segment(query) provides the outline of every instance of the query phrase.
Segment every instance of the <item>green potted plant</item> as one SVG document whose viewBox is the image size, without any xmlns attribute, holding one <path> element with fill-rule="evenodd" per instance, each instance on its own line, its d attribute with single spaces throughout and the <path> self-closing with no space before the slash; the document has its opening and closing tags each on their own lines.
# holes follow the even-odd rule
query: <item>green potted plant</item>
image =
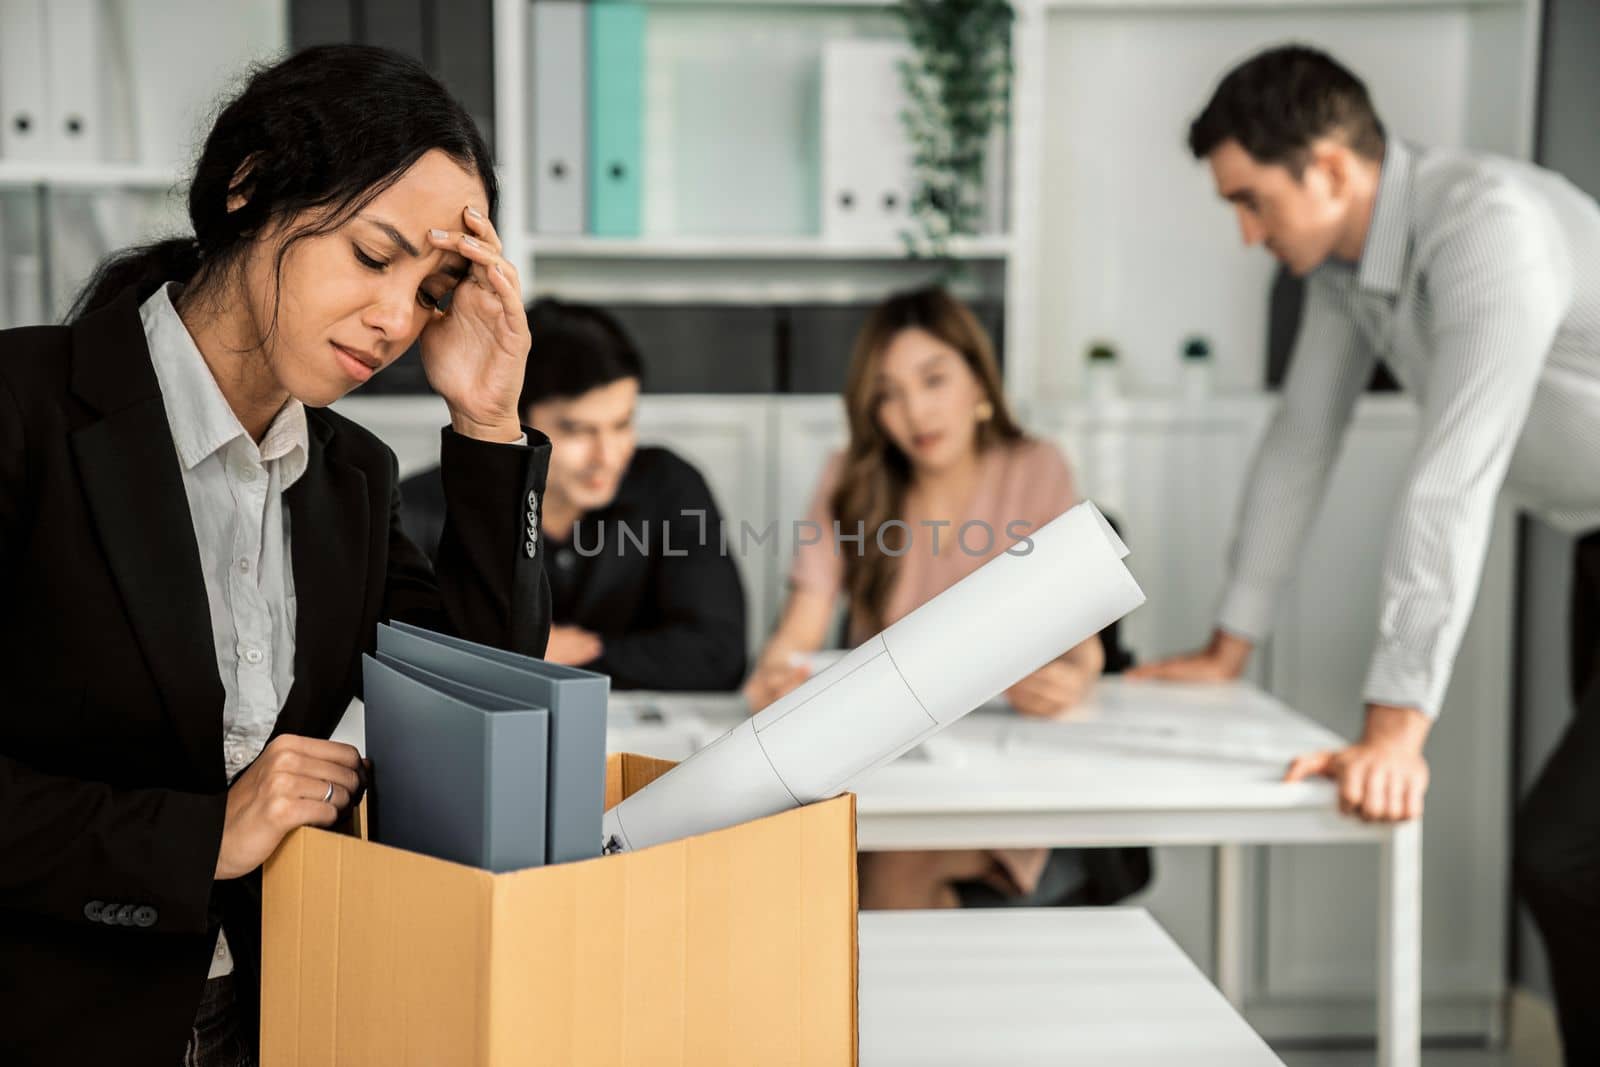
<svg viewBox="0 0 1600 1067">
<path fill-rule="evenodd" d="M 1014 11 L 1008 0 L 901 0 L 896 7 L 913 49 L 913 57 L 900 65 L 909 105 L 901 117 L 913 149 L 915 183 L 910 209 L 914 228 L 904 234 L 910 255 L 949 260 L 951 240 L 957 237 L 977 234 L 982 220 L 985 156 L 991 131 L 1007 119 L 1012 68 L 1010 42 Z"/>
</svg>

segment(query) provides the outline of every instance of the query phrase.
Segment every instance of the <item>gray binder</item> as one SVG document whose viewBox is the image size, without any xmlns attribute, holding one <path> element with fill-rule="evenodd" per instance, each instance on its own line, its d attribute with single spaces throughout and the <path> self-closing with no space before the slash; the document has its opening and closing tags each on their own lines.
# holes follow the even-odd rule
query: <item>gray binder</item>
<svg viewBox="0 0 1600 1067">
<path fill-rule="evenodd" d="M 373 766 L 373 838 L 381 843 L 498 872 L 541 866 L 546 855 L 548 738 L 550 715 L 545 707 L 487 692 L 433 674 L 380 652 L 378 659 L 363 655 L 366 743 Z"/>
<path fill-rule="evenodd" d="M 555 864 L 599 856 L 604 796 L 606 708 L 610 679 L 604 675 L 552 663 L 396 622 L 378 627 L 378 650 L 409 664 L 507 699 L 529 702 L 550 709 L 546 861 Z"/>
<path fill-rule="evenodd" d="M 533 224 L 537 234 L 574 235 L 585 233 L 588 227 L 587 199 L 588 195 L 588 6 L 578 0 L 537 0 L 530 17 L 533 102 L 528 111 L 531 119 Z"/>
</svg>

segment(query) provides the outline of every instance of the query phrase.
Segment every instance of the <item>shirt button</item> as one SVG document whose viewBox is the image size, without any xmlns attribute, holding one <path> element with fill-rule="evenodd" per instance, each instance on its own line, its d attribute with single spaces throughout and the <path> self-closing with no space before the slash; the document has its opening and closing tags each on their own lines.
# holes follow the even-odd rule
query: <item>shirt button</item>
<svg viewBox="0 0 1600 1067">
<path fill-rule="evenodd" d="M 253 482 L 257 476 L 257 472 L 253 466 L 245 465 L 241 465 L 238 470 L 237 474 L 240 480 L 244 482 Z"/>
<path fill-rule="evenodd" d="M 251 648 L 246 650 L 244 657 L 247 663 L 253 665 L 257 665 L 261 663 L 263 659 L 263 654 L 260 649 Z"/>
<path fill-rule="evenodd" d="M 250 563 L 248 559 L 240 559 L 238 562 L 238 568 L 241 573 L 249 574 L 250 568 Z"/>
</svg>

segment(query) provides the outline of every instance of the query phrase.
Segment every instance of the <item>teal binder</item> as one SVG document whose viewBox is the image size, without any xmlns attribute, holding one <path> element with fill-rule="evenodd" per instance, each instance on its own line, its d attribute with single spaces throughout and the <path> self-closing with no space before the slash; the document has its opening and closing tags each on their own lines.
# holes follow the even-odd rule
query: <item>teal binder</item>
<svg viewBox="0 0 1600 1067">
<path fill-rule="evenodd" d="M 590 9 L 589 62 L 591 120 L 593 124 L 590 138 L 591 224 L 594 235 L 614 237 L 637 237 L 641 231 L 641 202 L 643 147 L 643 102 L 645 10 L 642 4 L 623 2 L 595 2 Z"/>
</svg>

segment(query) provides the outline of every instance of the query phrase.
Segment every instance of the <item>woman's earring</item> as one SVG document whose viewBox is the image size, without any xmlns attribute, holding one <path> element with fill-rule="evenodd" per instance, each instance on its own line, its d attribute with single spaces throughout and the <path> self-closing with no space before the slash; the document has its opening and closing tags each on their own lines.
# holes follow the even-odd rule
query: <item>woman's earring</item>
<svg viewBox="0 0 1600 1067">
<path fill-rule="evenodd" d="M 993 405 L 986 400 L 981 402 L 977 405 L 976 412 L 977 420 L 981 423 L 989 421 L 994 415 L 994 410 Z"/>
</svg>

